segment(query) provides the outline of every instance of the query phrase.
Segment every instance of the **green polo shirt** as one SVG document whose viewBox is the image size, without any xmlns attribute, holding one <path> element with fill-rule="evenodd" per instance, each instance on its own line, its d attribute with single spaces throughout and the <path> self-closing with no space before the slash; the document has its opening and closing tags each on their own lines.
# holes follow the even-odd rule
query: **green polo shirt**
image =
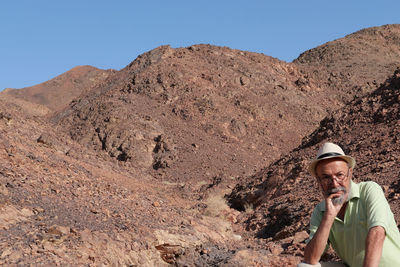
<svg viewBox="0 0 400 267">
<path fill-rule="evenodd" d="M 400 266 L 400 234 L 389 205 L 380 186 L 374 182 L 362 182 L 358 184 L 351 181 L 351 187 L 349 195 L 349 200 L 344 217 L 344 221 L 336 217 L 334 222 L 330 231 L 329 242 L 340 258 L 346 262 L 349 266 L 354 267 L 362 266 L 365 252 L 365 242 L 369 229 L 375 226 L 381 226 L 385 229 L 386 235 L 384 242 L 382 255 L 379 266 L 386 267 Z M 325 208 L 325 201 L 321 201 L 315 208 L 312 214 L 310 222 L 310 236 L 308 241 L 312 239 L 322 219 Z"/>
</svg>

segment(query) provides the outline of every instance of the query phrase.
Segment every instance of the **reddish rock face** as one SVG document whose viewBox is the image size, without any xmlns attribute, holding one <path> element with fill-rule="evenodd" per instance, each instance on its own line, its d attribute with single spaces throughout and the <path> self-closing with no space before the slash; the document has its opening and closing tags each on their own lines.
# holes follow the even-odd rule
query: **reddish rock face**
<svg viewBox="0 0 400 267">
<path fill-rule="evenodd" d="M 272 242 L 284 242 L 288 238 L 294 237 L 301 231 L 307 229 L 310 214 L 315 205 L 320 201 L 322 196 L 319 188 L 315 180 L 307 171 L 308 164 L 315 156 L 316 151 L 323 142 L 329 141 L 339 144 L 344 149 L 346 153 L 356 158 L 357 164 L 353 173 L 353 180 L 357 182 L 364 181 L 374 181 L 381 185 L 389 202 L 397 222 L 400 222 L 398 173 L 400 169 L 397 163 L 400 157 L 400 141 L 398 137 L 400 133 L 400 72 L 396 71 L 394 75 L 389 79 L 378 89 L 364 97 L 354 99 L 343 108 L 336 111 L 322 121 L 319 127 L 310 135 L 304 138 L 302 144 L 296 149 L 251 177 L 242 180 L 228 197 L 232 207 L 242 211 L 245 205 L 253 207 L 253 211 L 240 216 L 246 228 L 254 235 Z"/>
<path fill-rule="evenodd" d="M 79 67 L 37 86 L 0 93 L 0 243 L 1 251 L 0 264 L 87 265 L 122 265 L 161 266 L 169 264 L 181 266 L 294 266 L 301 260 L 310 212 L 320 198 L 318 187 L 305 170 L 321 141 L 335 141 L 358 160 L 354 180 L 374 180 L 382 185 L 398 221 L 400 188 L 398 181 L 399 139 L 399 73 L 394 71 L 400 63 L 399 25 L 388 25 L 364 30 L 305 52 L 291 64 L 265 55 L 209 45 L 199 45 L 175 49 L 163 46 L 144 54 L 120 71 L 104 71 L 87 66 Z"/>
<path fill-rule="evenodd" d="M 49 113 L 53 111 L 58 111 L 64 108 L 75 98 L 87 92 L 96 84 L 100 83 L 116 71 L 112 70 L 101 70 L 91 66 L 78 66 L 58 76 L 53 79 L 37 85 L 20 89 L 7 89 L 1 93 L 16 98 L 17 100 L 24 100 L 28 102 L 23 104 L 33 103 L 43 105 L 49 109 Z"/>
</svg>

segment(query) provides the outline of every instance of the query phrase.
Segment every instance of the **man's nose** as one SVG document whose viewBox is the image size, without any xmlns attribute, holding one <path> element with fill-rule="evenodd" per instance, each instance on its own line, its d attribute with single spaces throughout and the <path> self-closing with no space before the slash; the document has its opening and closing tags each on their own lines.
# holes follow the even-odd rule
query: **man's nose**
<svg viewBox="0 0 400 267">
<path fill-rule="evenodd" d="M 337 177 L 332 177 L 330 181 L 331 185 L 335 188 L 339 186 L 340 186 L 340 185 L 337 179 L 335 178 Z"/>
</svg>

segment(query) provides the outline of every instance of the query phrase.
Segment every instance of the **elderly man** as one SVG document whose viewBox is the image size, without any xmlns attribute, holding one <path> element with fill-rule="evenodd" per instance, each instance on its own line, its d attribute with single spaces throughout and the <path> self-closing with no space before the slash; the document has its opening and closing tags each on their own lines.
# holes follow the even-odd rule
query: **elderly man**
<svg viewBox="0 0 400 267">
<path fill-rule="evenodd" d="M 389 267 L 400 266 L 400 234 L 389 205 L 380 186 L 374 182 L 362 182 L 357 184 L 352 181 L 352 175 L 355 164 L 354 158 L 346 155 L 338 145 L 331 143 L 325 143 L 318 151 L 316 159 L 311 162 L 309 170 L 316 179 L 322 191 L 324 200 L 315 207 L 310 220 L 310 234 L 304 253 L 304 263 L 300 263 L 297 267 L 320 266 L 341 266 L 360 267 L 372 266 Z M 337 254 L 345 263 L 320 263 L 320 258 L 330 244 Z"/>
</svg>

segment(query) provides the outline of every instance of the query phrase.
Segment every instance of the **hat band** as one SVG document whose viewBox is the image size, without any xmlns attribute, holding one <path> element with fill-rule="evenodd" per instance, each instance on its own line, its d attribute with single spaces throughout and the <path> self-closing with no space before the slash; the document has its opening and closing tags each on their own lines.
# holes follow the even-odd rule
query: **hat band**
<svg viewBox="0 0 400 267">
<path fill-rule="evenodd" d="M 342 154 L 334 152 L 329 152 L 331 153 L 326 153 L 321 155 L 318 157 L 316 158 L 319 159 L 320 159 L 333 156 L 343 156 Z"/>
</svg>

